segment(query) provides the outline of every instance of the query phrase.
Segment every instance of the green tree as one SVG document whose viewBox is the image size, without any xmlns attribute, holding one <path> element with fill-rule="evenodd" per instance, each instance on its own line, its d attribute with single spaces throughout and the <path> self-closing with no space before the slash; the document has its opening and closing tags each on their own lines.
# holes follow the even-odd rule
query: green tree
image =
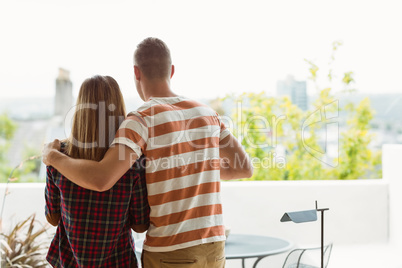
<svg viewBox="0 0 402 268">
<path fill-rule="evenodd" d="M 0 114 L 0 138 L 6 141 L 8 141 L 12 139 L 13 137 L 17 126 L 16 125 L 9 117 L 6 113 L 2 113 L 4 114 Z"/>
<path fill-rule="evenodd" d="M 322 179 L 323 167 L 322 163 L 305 150 L 305 143 L 316 148 L 320 147 L 313 127 L 309 129 L 307 137 L 302 137 L 301 127 L 307 114 L 291 102 L 288 97 L 277 98 L 269 97 L 262 93 L 257 94 L 251 93 L 249 94 L 244 94 L 235 99 L 236 103 L 246 103 L 241 109 L 241 111 L 236 111 L 232 117 L 235 128 L 234 133 L 241 141 L 247 152 L 251 157 L 255 168 L 253 177 L 247 180 L 291 180 L 314 179 Z"/>
<path fill-rule="evenodd" d="M 9 173 L 11 170 L 7 165 L 6 153 L 7 153 L 10 143 L 10 142 L 13 137 L 16 130 L 17 126 L 9 117 L 5 112 L 4 114 L 0 114 L 0 173 L 1 179 L 0 177 L 0 182 L 6 182 L 8 177 Z"/>
<path fill-rule="evenodd" d="M 350 179 L 363 178 L 375 170 L 375 168 L 378 163 L 379 152 L 373 153 L 369 146 L 373 136 L 370 132 L 370 122 L 373 117 L 373 111 L 370 106 L 370 102 L 368 98 L 366 98 L 357 105 L 351 103 L 347 105 L 346 109 L 348 110 L 350 118 L 347 122 L 348 129 L 342 133 L 340 141 L 341 147 L 339 161 L 339 168 L 334 171 L 337 178 L 342 179 Z"/>
<path fill-rule="evenodd" d="M 14 178 L 18 178 L 18 182 L 31 182 L 38 181 L 37 175 L 39 172 L 41 160 L 37 157 L 32 159 L 35 155 L 36 156 L 40 155 L 40 152 L 36 149 L 30 146 L 26 145 L 23 153 L 21 156 L 21 164 L 17 167 L 11 166 L 7 160 L 6 155 L 9 149 L 11 141 L 12 140 L 17 129 L 17 124 L 6 114 L 1 114 L 0 117 L 0 182 L 7 182 L 12 171 L 13 171 L 12 176 Z"/>
</svg>

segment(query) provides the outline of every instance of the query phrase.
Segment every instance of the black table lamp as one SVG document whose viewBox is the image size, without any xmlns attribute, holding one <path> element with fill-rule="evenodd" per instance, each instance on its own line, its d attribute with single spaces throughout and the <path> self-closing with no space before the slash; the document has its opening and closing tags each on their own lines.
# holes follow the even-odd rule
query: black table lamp
<svg viewBox="0 0 402 268">
<path fill-rule="evenodd" d="M 318 209 L 317 201 L 315 201 L 315 207 L 317 207 L 313 210 L 309 210 L 292 212 L 287 212 L 282 216 L 281 221 L 282 222 L 286 222 L 291 221 L 297 223 L 301 223 L 315 221 L 317 220 L 317 211 L 321 212 L 321 268 L 324 268 L 324 211 L 329 210 L 329 208 L 324 208 Z"/>
</svg>

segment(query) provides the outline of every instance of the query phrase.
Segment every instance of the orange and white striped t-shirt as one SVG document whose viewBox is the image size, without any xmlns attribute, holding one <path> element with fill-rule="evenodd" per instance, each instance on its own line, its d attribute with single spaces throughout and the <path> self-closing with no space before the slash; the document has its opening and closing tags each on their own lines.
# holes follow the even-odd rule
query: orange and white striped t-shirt
<svg viewBox="0 0 402 268">
<path fill-rule="evenodd" d="M 215 112 L 209 107 L 192 100 L 182 97 L 169 97 L 165 98 L 152 98 L 129 116 L 121 125 L 113 142 L 126 145 L 136 152 L 139 157 L 143 152 L 146 157 L 146 178 L 149 204 L 151 209 L 150 216 L 150 225 L 144 245 L 145 250 L 157 252 L 170 251 L 206 243 L 225 240 L 220 192 L 219 141 L 230 134 Z"/>
</svg>

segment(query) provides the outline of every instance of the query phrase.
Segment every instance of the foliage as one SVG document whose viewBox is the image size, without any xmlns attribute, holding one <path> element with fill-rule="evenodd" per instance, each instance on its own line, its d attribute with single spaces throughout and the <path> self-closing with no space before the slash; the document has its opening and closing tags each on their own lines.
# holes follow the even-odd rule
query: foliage
<svg viewBox="0 0 402 268">
<path fill-rule="evenodd" d="M 356 106 L 350 103 L 346 108 L 349 110 L 350 118 L 347 122 L 348 130 L 342 133 L 340 142 L 341 146 L 339 161 L 340 166 L 337 170 L 336 174 L 339 179 L 351 179 L 360 178 L 367 173 L 368 170 L 372 170 L 373 162 L 377 160 L 373 158 L 373 152 L 369 149 L 369 145 L 372 139 L 372 136 L 369 132 L 369 126 L 370 122 L 373 117 L 373 112 L 370 106 L 370 102 L 367 97 Z"/>
<path fill-rule="evenodd" d="M 1 267 L 34 267 L 36 268 L 47 267 L 47 263 L 45 259 L 45 255 L 47 250 L 47 245 L 48 241 L 42 239 L 45 236 L 46 228 L 42 227 L 35 231 L 35 214 L 25 220 L 19 223 L 13 228 L 9 234 L 0 234 L 1 243 L 0 247 L 2 259 L 1 260 Z"/>
<path fill-rule="evenodd" d="M 18 168 L 11 167 L 6 158 L 6 154 L 9 149 L 11 141 L 12 140 L 17 129 L 17 124 L 6 114 L 1 114 L 0 117 L 0 183 L 6 183 L 10 173 L 14 170 L 14 177 L 18 178 L 18 182 L 37 181 L 37 174 L 39 173 L 40 165 L 40 160 L 36 159 L 32 161 L 27 162 L 25 165 Z M 24 150 L 22 157 L 23 159 L 27 159 L 35 155 L 39 155 L 41 153 L 36 149 L 26 144 Z"/>
<path fill-rule="evenodd" d="M 6 153 L 8 150 L 10 141 L 13 137 L 16 129 L 16 125 L 12 121 L 7 115 L 8 114 L 1 114 L 0 117 L 0 177 L 0 182 L 4 182 L 4 179 L 6 179 L 10 171 L 7 167 L 6 164 L 7 160 L 6 159 Z"/>
<path fill-rule="evenodd" d="M 9 118 L 7 114 L 1 114 L 0 117 L 0 139 L 3 139 L 7 141 L 12 139 L 16 129 L 16 124 Z"/>
<path fill-rule="evenodd" d="M 332 65 L 335 59 L 335 53 L 339 48 L 342 42 L 334 42 L 328 73 L 326 77 L 329 86 L 322 88 L 317 84 L 320 68 L 311 61 L 305 60 L 309 65 L 310 80 L 315 84 L 318 97 L 312 104 L 311 110 L 303 111 L 293 104 L 288 97 L 273 98 L 263 93 L 245 93 L 239 96 L 229 96 L 221 101 L 229 99 L 237 105 L 230 119 L 234 134 L 239 139 L 252 160 L 254 168 L 254 176 L 248 180 L 304 180 L 343 179 L 377 178 L 381 177 L 381 152 L 372 151 L 369 146 L 374 135 L 370 134 L 370 123 L 374 116 L 374 112 L 368 99 L 364 99 L 357 105 L 350 103 L 345 107 L 341 107 L 333 93 L 333 84 L 337 79 L 332 70 Z M 338 157 L 329 158 L 326 149 L 328 127 L 339 126 L 339 112 L 346 113 L 347 121 L 341 129 L 338 144 Z M 354 81 L 353 72 L 344 72 L 340 81 L 343 86 L 342 94 L 349 94 L 355 90 L 351 88 Z"/>
<path fill-rule="evenodd" d="M 26 144 L 24 148 L 23 157 L 24 161 L 22 161 L 23 165 L 20 165 L 18 169 L 15 170 L 14 177 L 18 178 L 17 182 L 38 182 L 38 175 L 40 171 L 41 163 L 40 157 L 41 153 L 37 148 L 27 145 Z"/>
<path fill-rule="evenodd" d="M 6 151 L 7 153 L 9 147 L 9 143 L 13 137 L 17 127 L 15 123 L 9 118 L 7 114 L 3 113 L 5 114 L 0 114 L 0 177 L 1 175 L 0 180 L 1 183 L 2 179 L 7 178 L 8 175 L 10 170 L 7 169 L 5 163 L 6 165 Z"/>
</svg>

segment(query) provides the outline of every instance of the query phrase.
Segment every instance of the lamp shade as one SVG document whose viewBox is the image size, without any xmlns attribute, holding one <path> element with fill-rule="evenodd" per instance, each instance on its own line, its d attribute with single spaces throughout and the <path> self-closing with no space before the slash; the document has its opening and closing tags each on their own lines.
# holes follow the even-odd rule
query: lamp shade
<svg viewBox="0 0 402 268">
<path fill-rule="evenodd" d="M 317 213 L 315 209 L 313 210 L 300 211 L 292 212 L 286 212 L 282 217 L 280 221 L 283 222 L 291 221 L 297 223 L 309 222 L 318 220 L 317 219 Z"/>
</svg>

